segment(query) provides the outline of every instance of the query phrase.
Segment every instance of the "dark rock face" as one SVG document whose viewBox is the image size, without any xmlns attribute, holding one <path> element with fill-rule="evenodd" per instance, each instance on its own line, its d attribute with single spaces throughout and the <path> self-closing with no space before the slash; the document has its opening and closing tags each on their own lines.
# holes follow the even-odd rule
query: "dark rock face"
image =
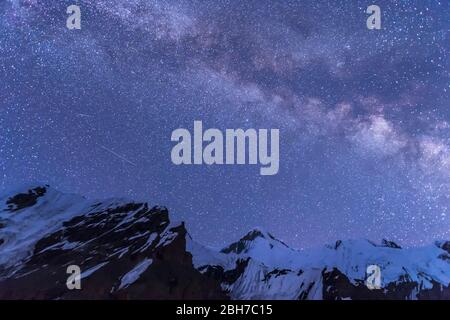
<svg viewBox="0 0 450 320">
<path fill-rule="evenodd" d="M 5 203 L 9 206 L 7 210 L 12 212 L 20 210 L 25 208 L 30 207 L 36 204 L 38 198 L 44 196 L 47 191 L 45 187 L 38 187 L 33 189 L 28 190 L 28 193 L 20 193 L 8 199 Z"/>
<path fill-rule="evenodd" d="M 439 247 L 446 251 L 450 254 L 450 241 L 447 241 L 443 242 L 437 243 L 438 247 Z"/>
<path fill-rule="evenodd" d="M 384 239 L 382 241 L 382 245 L 386 247 L 398 249 L 402 249 L 400 248 L 402 247 L 395 243 L 395 242 Z"/>
<path fill-rule="evenodd" d="M 186 231 L 183 224 L 169 228 L 168 210 L 157 208 L 148 208 L 147 204 L 130 203 L 122 206 L 78 216 L 65 223 L 62 229 L 47 236 L 37 242 L 33 253 L 23 264 L 21 269 L 0 283 L 0 299 L 214 299 L 225 299 L 226 295 L 222 291 L 218 282 L 201 274 L 192 266 L 192 257 L 186 250 Z M 66 272 L 69 265 L 78 265 L 87 274 L 98 267 L 98 271 L 81 279 L 82 290 L 68 290 L 66 283 L 69 276 Z M 121 280 L 128 272 L 145 259 L 152 261 L 148 268 L 142 272 L 137 280 L 126 287 L 120 287 Z"/>
<path fill-rule="evenodd" d="M 336 250 L 341 246 L 342 242 L 341 240 L 337 240 L 334 246 L 335 251 Z"/>
<path fill-rule="evenodd" d="M 225 271 L 223 267 L 219 266 L 206 266 L 200 269 L 204 275 L 214 279 L 224 284 L 232 284 L 238 280 L 244 273 L 250 259 L 244 260 L 236 260 L 236 264 L 234 269 L 228 270 Z"/>
<path fill-rule="evenodd" d="M 267 281 L 271 279 L 272 278 L 277 278 L 277 277 L 285 275 L 292 271 L 293 270 L 285 269 L 275 269 L 266 274 L 263 280 L 263 281 Z"/>
</svg>

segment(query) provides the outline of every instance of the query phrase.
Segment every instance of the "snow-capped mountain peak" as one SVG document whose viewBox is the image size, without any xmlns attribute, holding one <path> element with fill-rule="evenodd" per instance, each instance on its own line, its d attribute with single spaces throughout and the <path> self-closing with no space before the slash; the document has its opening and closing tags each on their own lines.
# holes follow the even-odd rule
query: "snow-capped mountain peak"
<svg viewBox="0 0 450 320">
<path fill-rule="evenodd" d="M 220 251 L 221 253 L 241 259 L 250 258 L 267 266 L 282 266 L 287 268 L 294 267 L 298 264 L 298 251 L 291 248 L 283 242 L 277 239 L 268 232 L 260 228 L 255 228 L 250 231 L 238 241 L 233 243 Z"/>
<path fill-rule="evenodd" d="M 232 244 L 221 250 L 221 252 L 226 254 L 233 253 L 237 254 L 246 253 L 253 249 L 259 245 L 266 245 L 272 249 L 279 246 L 283 246 L 287 248 L 288 246 L 271 235 L 271 234 L 260 228 L 255 228 L 250 231 L 238 241 Z"/>
<path fill-rule="evenodd" d="M 87 208 L 90 204 L 86 199 L 78 195 L 61 193 L 47 185 L 33 186 L 24 189 L 20 192 L 9 193 L 4 194 L 0 204 L 0 249 L 2 253 L 0 256 L 0 266 L 7 267 L 13 265 L 31 253 L 36 243 L 43 237 L 60 228 L 64 222 L 78 214 Z"/>
</svg>

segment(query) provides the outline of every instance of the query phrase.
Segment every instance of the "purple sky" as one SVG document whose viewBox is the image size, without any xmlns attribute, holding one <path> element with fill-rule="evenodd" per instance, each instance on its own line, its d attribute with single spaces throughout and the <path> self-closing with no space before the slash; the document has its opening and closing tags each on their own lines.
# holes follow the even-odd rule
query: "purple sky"
<svg viewBox="0 0 450 320">
<path fill-rule="evenodd" d="M 190 231 L 200 242 L 221 246 L 239 237 L 253 227 L 260 226 L 294 247 L 309 247 L 348 238 L 389 239 L 404 245 L 416 245 L 450 237 L 450 115 L 449 46 L 450 14 L 448 1 L 237 1 L 150 1 L 138 0 L 56 1 L 8 0 L 0 2 L 0 189 L 9 189 L 12 185 L 41 181 L 63 191 L 79 193 L 91 198 L 121 196 L 167 206 L 175 218 L 186 220 Z M 280 172 L 274 176 L 259 176 L 259 166 L 174 166 L 170 160 L 172 130 L 183 127 L 192 130 L 194 120 L 201 120 L 206 128 L 280 128 Z M 374 2 L 382 9 L 382 30 L 367 30 L 365 9 Z M 82 30 L 66 30 L 66 7 L 78 3 L 82 12 Z"/>
</svg>

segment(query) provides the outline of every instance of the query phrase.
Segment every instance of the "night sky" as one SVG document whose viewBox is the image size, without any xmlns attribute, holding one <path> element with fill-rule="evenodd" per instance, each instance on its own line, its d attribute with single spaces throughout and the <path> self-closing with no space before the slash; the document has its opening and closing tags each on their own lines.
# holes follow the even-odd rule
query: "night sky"
<svg viewBox="0 0 450 320">
<path fill-rule="evenodd" d="M 450 237 L 450 10 L 448 0 L 387 1 L 259 0 L 210 1 L 110 0 L 85 1 L 25 0 L 0 0 L 0 190 L 37 181 L 47 183 L 61 191 L 81 194 L 89 198 L 125 197 L 168 207 L 174 219 L 186 220 L 190 232 L 199 242 L 220 247 L 235 240 L 257 225 L 294 247 L 303 248 L 350 238 L 390 239 L 408 247 Z M 276 176 L 260 176 L 258 166 L 174 166 L 171 161 L 171 132 L 179 127 L 193 130 L 194 120 L 201 120 L 205 128 L 280 129 L 280 170 Z M 381 6 L 382 30 L 368 30 L 366 8 L 372 4 Z M 72 4 L 80 5 L 82 30 L 68 30 L 66 8 Z"/>
</svg>

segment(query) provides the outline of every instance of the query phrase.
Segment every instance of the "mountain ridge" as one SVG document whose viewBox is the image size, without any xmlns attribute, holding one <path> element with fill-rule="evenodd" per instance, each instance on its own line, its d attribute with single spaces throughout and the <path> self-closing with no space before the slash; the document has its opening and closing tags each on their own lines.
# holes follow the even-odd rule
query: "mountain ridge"
<svg viewBox="0 0 450 320">
<path fill-rule="evenodd" d="M 416 248 L 403 248 L 394 242 L 383 239 L 379 244 L 369 240 L 338 240 L 335 244 L 307 250 L 293 249 L 261 228 L 252 229 L 237 241 L 221 249 L 215 249 L 204 246 L 193 239 L 183 222 L 171 222 L 167 208 L 138 203 L 122 199 L 90 200 L 77 195 L 60 193 L 47 185 L 30 187 L 0 199 L 0 298 L 39 299 L 317 299 L 450 299 L 450 241 L 436 241 L 428 246 Z M 382 273 L 382 290 L 370 290 L 365 284 L 367 265 L 378 265 Z M 82 290 L 68 290 L 66 283 L 68 275 L 66 270 L 69 265 L 78 265 L 82 271 Z"/>
</svg>

